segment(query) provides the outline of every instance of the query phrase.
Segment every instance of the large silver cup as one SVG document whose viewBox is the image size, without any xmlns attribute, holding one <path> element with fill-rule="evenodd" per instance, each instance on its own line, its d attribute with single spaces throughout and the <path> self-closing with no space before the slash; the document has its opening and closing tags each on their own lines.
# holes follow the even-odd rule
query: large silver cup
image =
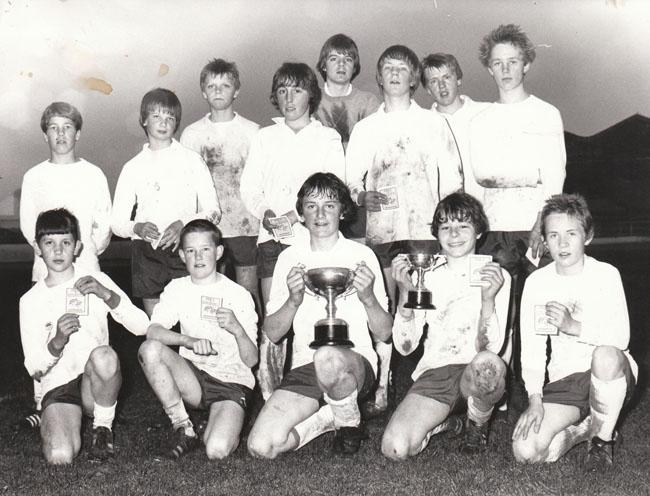
<svg viewBox="0 0 650 496">
<path fill-rule="evenodd" d="M 432 293 L 424 286 L 424 273 L 435 268 L 439 260 L 445 257 L 441 255 L 422 253 L 415 253 L 406 255 L 410 265 L 416 271 L 417 279 L 416 290 L 408 292 L 407 301 L 404 305 L 404 308 L 415 309 L 436 309 L 432 302 Z"/>
<path fill-rule="evenodd" d="M 314 328 L 314 340 L 309 346 L 313 348 L 329 345 L 352 347 L 354 343 L 348 339 L 348 325 L 346 321 L 336 317 L 336 309 L 335 300 L 341 296 L 346 296 L 355 292 L 352 283 L 354 276 L 354 271 L 346 268 L 336 267 L 325 267 L 307 270 L 305 279 L 306 287 L 315 295 L 323 297 L 327 300 L 326 307 L 327 317 L 316 322 Z"/>
</svg>

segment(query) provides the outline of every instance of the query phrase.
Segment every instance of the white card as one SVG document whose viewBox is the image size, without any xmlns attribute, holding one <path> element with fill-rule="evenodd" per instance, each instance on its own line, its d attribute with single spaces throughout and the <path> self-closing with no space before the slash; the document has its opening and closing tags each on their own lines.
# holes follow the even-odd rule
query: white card
<svg viewBox="0 0 650 496">
<path fill-rule="evenodd" d="M 381 204 L 381 210 L 394 210 L 399 208 L 399 203 L 397 187 L 392 185 L 388 186 L 382 187 L 377 190 L 377 191 L 387 196 L 387 203 Z"/>
<path fill-rule="evenodd" d="M 84 316 L 88 314 L 88 308 L 89 300 L 88 295 L 83 295 L 81 292 L 74 288 L 66 288 L 66 313 L 70 313 Z"/>
<path fill-rule="evenodd" d="M 293 236 L 293 231 L 291 223 L 287 216 L 281 216 L 269 218 L 269 222 L 274 226 L 272 229 L 274 236 L 277 240 L 288 238 Z"/>
<path fill-rule="evenodd" d="M 202 320 L 217 321 L 217 311 L 222 305 L 223 299 L 218 297 L 205 296 L 201 296 L 201 308 L 200 315 Z"/>
<path fill-rule="evenodd" d="M 486 264 L 492 261 L 492 255 L 469 255 L 469 262 L 470 286 L 485 286 L 487 281 L 483 281 L 480 271 Z"/>
<path fill-rule="evenodd" d="M 534 317 L 535 333 L 539 335 L 558 335 L 558 328 L 548 322 L 548 317 L 546 314 L 546 305 L 534 305 Z"/>
</svg>

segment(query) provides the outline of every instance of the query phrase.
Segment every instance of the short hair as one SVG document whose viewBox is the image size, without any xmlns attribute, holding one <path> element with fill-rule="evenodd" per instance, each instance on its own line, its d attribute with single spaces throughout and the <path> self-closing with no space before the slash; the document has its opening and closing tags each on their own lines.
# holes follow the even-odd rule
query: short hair
<svg viewBox="0 0 650 496">
<path fill-rule="evenodd" d="M 213 76 L 225 75 L 230 76 L 234 83 L 235 89 L 239 91 L 241 84 L 238 68 L 234 62 L 230 62 L 220 58 L 215 58 L 208 62 L 203 68 L 200 74 L 200 86 L 202 91 L 204 90 L 205 84 L 208 77 Z"/>
<path fill-rule="evenodd" d="M 79 232 L 79 224 L 77 218 L 68 210 L 64 208 L 59 208 L 41 212 L 36 219 L 35 232 L 36 242 L 39 243 L 42 238 L 47 235 L 62 234 L 71 234 L 75 241 L 79 241 L 80 237 Z"/>
<path fill-rule="evenodd" d="M 488 231 L 489 225 L 487 217 L 480 201 L 468 193 L 461 192 L 457 192 L 449 195 L 439 202 L 434 213 L 431 226 L 431 231 L 433 235 L 437 237 L 440 225 L 451 220 L 471 223 L 474 227 L 476 234 L 482 234 Z"/>
<path fill-rule="evenodd" d="M 150 112 L 158 108 L 167 111 L 175 117 L 176 121 L 174 133 L 178 130 L 181 121 L 182 109 L 180 101 L 174 92 L 170 90 L 162 88 L 156 88 L 146 93 L 142 99 L 140 111 L 140 124 L 147 134 L 145 122 Z"/>
<path fill-rule="evenodd" d="M 314 194 L 337 200 L 341 203 L 341 216 L 344 219 L 354 211 L 354 204 L 351 197 L 349 189 L 345 183 L 333 173 L 328 173 L 318 172 L 308 177 L 301 187 L 297 195 L 296 208 L 297 212 L 301 215 L 303 214 L 303 202 L 306 197 Z"/>
<path fill-rule="evenodd" d="M 40 124 L 41 129 L 45 134 L 51 118 L 57 116 L 67 118 L 71 120 L 74 123 L 76 131 L 80 131 L 82 129 L 83 119 L 78 109 L 69 103 L 65 102 L 54 102 L 49 105 L 46 108 L 43 112 L 41 117 Z"/>
<path fill-rule="evenodd" d="M 426 75 L 426 71 L 431 68 L 440 69 L 444 66 L 453 71 L 457 79 L 461 80 L 463 76 L 461 68 L 455 56 L 451 54 L 441 53 L 433 53 L 435 54 L 430 54 L 423 58 L 421 64 L 422 68 L 421 75 L 421 79 L 422 85 L 426 87 L 427 83 Z"/>
<path fill-rule="evenodd" d="M 484 66 L 488 68 L 492 50 L 496 44 L 510 44 L 520 49 L 523 54 L 525 65 L 534 61 L 536 54 L 535 48 L 525 32 L 521 30 L 520 26 L 513 24 L 506 25 L 501 25 L 484 37 L 479 47 L 479 59 Z"/>
<path fill-rule="evenodd" d="M 191 233 L 197 233 L 206 232 L 210 234 L 214 242 L 215 246 L 220 246 L 222 237 L 220 231 L 215 224 L 205 219 L 195 219 L 186 224 L 182 229 L 180 233 L 180 243 L 181 249 L 183 249 L 186 236 Z"/>
<path fill-rule="evenodd" d="M 328 38 L 322 47 L 320 53 L 316 67 L 323 79 L 326 80 L 326 62 L 329 56 L 333 52 L 337 52 L 342 54 L 351 56 L 354 63 L 354 67 L 351 79 L 352 81 L 361 72 L 360 60 L 358 48 L 354 40 L 345 34 L 339 33 Z"/>
<path fill-rule="evenodd" d="M 557 194 L 548 199 L 543 206 L 541 216 L 541 231 L 543 236 L 546 237 L 546 232 L 545 221 L 548 216 L 552 214 L 566 214 L 578 220 L 581 224 L 588 239 L 594 236 L 594 225 L 592 215 L 584 197 L 578 194 Z"/>
<path fill-rule="evenodd" d="M 387 58 L 404 61 L 409 67 L 411 71 L 412 81 L 410 94 L 414 94 L 420 82 L 421 66 L 420 62 L 416 54 L 408 47 L 401 45 L 393 45 L 386 49 L 380 56 L 377 63 L 376 80 L 381 90 L 381 75 L 382 67 Z"/>
<path fill-rule="evenodd" d="M 288 87 L 295 86 L 306 90 L 309 94 L 309 115 L 313 114 L 319 106 L 321 98 L 321 91 L 319 87 L 317 77 L 313 70 L 306 63 L 299 63 L 285 62 L 275 73 L 273 77 L 270 101 L 276 109 L 280 110 L 276 93 L 279 87 L 283 86 Z"/>
</svg>

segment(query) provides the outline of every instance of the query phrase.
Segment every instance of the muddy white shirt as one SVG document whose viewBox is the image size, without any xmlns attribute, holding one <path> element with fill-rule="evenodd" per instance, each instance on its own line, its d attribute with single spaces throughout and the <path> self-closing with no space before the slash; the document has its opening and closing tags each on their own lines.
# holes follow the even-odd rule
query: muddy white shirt
<svg viewBox="0 0 650 496">
<path fill-rule="evenodd" d="M 433 310 L 414 310 L 412 319 L 406 321 L 398 311 L 395 316 L 393 331 L 393 340 L 396 350 L 403 355 L 408 355 L 417 348 L 422 337 L 425 324 L 429 325 L 424 344 L 424 353 L 411 377 L 415 381 L 424 371 L 452 364 L 468 364 L 477 353 L 475 342 L 479 330 L 481 307 L 481 288 L 469 285 L 469 266 L 467 271 L 451 271 L 446 265 L 425 274 L 425 285 L 432 293 L 432 302 L 437 308 Z M 495 310 L 485 324 L 488 341 L 487 349 L 495 353 L 501 351 L 506 331 L 511 279 L 507 271 L 503 270 L 504 283 L 495 297 Z"/>
<path fill-rule="evenodd" d="M 561 194 L 565 177 L 566 155 L 562 121 L 559 111 L 550 104 L 531 95 L 522 102 L 510 104 L 493 103 L 473 118 L 470 127 L 470 149 L 472 165 L 477 182 L 484 187 L 483 205 L 488 218 L 491 231 L 530 231 L 546 199 L 555 194 Z"/>
<path fill-rule="evenodd" d="M 259 125 L 237 114 L 231 121 L 223 122 L 212 122 L 209 113 L 201 119 L 187 127 L 183 132 L 180 139 L 181 144 L 193 150 L 201 155 L 211 174 L 222 209 L 222 218 L 218 226 L 224 237 L 257 236 L 259 231 L 259 220 L 247 210 L 240 196 L 240 179 L 247 158 L 251 140 L 259 129 Z"/>
<path fill-rule="evenodd" d="M 593 351 L 597 346 L 606 345 L 613 346 L 624 352 L 628 359 L 634 376 L 638 377 L 638 367 L 628 350 L 630 332 L 627 305 L 620 275 L 617 269 L 609 264 L 585 255 L 583 271 L 578 275 L 564 276 L 557 274 L 555 262 L 533 272 L 526 280 L 521 303 L 521 354 L 522 376 L 529 395 L 542 394 L 546 364 L 546 346 L 547 336 L 535 334 L 534 305 L 544 305 L 553 300 L 568 307 L 574 319 L 581 322 L 581 336 L 572 336 L 562 333 L 551 337 L 551 357 L 548 366 L 549 382 L 557 381 L 571 374 L 590 370 Z"/>
</svg>

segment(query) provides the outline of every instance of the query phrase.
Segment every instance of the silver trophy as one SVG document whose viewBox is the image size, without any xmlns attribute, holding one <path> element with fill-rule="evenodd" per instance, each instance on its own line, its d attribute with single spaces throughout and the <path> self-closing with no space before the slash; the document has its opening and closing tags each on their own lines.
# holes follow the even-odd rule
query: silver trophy
<svg viewBox="0 0 650 496">
<path fill-rule="evenodd" d="M 424 286 L 424 276 L 425 272 L 432 270 L 442 265 L 437 262 L 444 259 L 444 255 L 422 253 L 406 254 L 406 256 L 411 267 L 414 268 L 417 274 L 417 282 L 415 291 L 409 291 L 407 297 L 407 301 L 404 305 L 404 308 L 415 309 L 436 309 L 432 302 L 432 293 Z"/>
<path fill-rule="evenodd" d="M 355 345 L 348 338 L 348 325 L 346 321 L 336 317 L 336 310 L 335 301 L 338 297 L 352 294 L 355 290 L 352 285 L 355 273 L 350 269 L 338 267 L 324 267 L 307 270 L 305 277 L 305 283 L 309 291 L 315 295 L 323 297 L 327 300 L 326 308 L 327 317 L 316 322 L 314 328 L 314 340 L 309 346 L 313 348 L 329 345 L 351 347 Z"/>
</svg>

